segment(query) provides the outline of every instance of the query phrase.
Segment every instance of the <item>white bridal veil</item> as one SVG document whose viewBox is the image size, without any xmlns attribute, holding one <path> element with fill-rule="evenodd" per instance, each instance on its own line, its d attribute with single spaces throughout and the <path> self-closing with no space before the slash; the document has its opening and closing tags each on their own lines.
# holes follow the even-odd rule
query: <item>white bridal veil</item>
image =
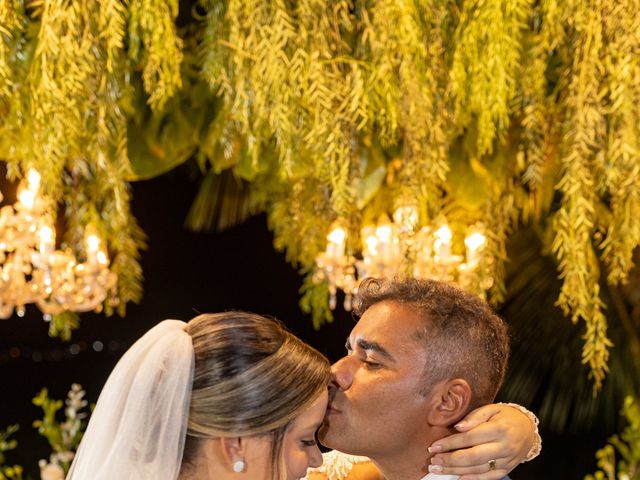
<svg viewBox="0 0 640 480">
<path fill-rule="evenodd" d="M 66 480 L 175 480 L 179 474 L 185 439 L 194 368 L 194 355 L 191 337 L 184 330 L 186 323 L 175 320 L 165 320 L 150 330 L 127 351 L 118 363 L 109 377 L 102 391 Z"/>
</svg>

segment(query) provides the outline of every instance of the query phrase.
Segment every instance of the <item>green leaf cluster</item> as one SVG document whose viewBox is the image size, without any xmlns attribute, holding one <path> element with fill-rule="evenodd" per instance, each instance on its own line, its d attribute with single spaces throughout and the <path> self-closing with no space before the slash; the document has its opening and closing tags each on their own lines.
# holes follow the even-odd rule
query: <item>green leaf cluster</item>
<svg viewBox="0 0 640 480">
<path fill-rule="evenodd" d="M 33 426 L 38 429 L 39 433 L 46 438 L 52 450 L 49 461 L 43 460 L 39 461 L 41 469 L 53 466 L 62 473 L 67 473 L 70 467 L 87 425 L 87 402 L 84 398 L 85 392 L 79 384 L 73 384 L 65 401 L 50 398 L 47 389 L 43 388 L 33 399 L 33 404 L 41 408 L 43 412 L 43 418 L 33 422 Z M 9 438 L 19 429 L 19 425 L 11 425 L 5 431 L 0 430 L 0 480 L 22 480 L 23 467 L 16 465 L 12 466 L 6 465 L 5 452 L 15 449 L 18 441 Z M 65 405 L 65 419 L 62 423 L 58 419 L 58 412 Z"/>
<path fill-rule="evenodd" d="M 63 469 L 65 473 L 68 471 L 87 424 L 86 418 L 87 412 L 83 409 L 88 405 L 84 397 L 84 392 L 79 384 L 73 384 L 65 401 L 50 398 L 47 389 L 43 388 L 33 399 L 33 404 L 41 408 L 43 412 L 43 419 L 32 422 L 34 426 L 42 436 L 46 438 L 53 452 L 50 457 L 50 461 Z M 64 406 L 65 420 L 61 423 L 57 418 L 59 410 Z"/>
<path fill-rule="evenodd" d="M 587 326 L 582 360 L 590 365 L 597 390 L 606 374 L 609 342 L 606 335 L 607 323 L 600 294 L 601 266 L 603 262 L 608 282 L 615 284 L 624 282 L 633 264 L 632 254 L 639 241 L 635 218 L 640 212 L 637 196 L 639 175 L 637 106 L 632 103 L 639 92 L 631 79 L 640 73 L 640 64 L 635 53 L 640 47 L 639 22 L 630 9 L 637 7 L 637 2 L 576 2 L 574 15 L 568 18 L 564 35 L 574 40 L 557 46 L 558 56 L 568 66 L 560 71 L 557 86 L 558 108 L 563 109 L 559 157 L 561 167 L 560 180 L 556 188 L 562 195 L 561 205 L 554 218 L 555 239 L 552 248 L 559 262 L 560 273 L 563 283 L 558 304 L 575 322 L 584 318 Z"/>
<path fill-rule="evenodd" d="M 16 439 L 9 439 L 9 437 L 15 433 L 19 429 L 18 425 L 11 425 L 3 431 L 0 431 L 0 480 L 22 480 L 22 467 L 17 465 L 10 466 L 5 464 L 6 463 L 5 452 L 15 449 L 17 445 Z"/>
<path fill-rule="evenodd" d="M 638 153 L 640 114 L 640 21 L 638 0 L 422 0 L 182 0 L 111 0 L 95 4 L 86 0 L 0 1 L 0 135 L 0 157 L 7 159 L 10 175 L 20 176 L 31 166 L 40 169 L 48 194 L 63 206 L 69 230 L 67 241 L 81 253 L 81 230 L 90 222 L 105 236 L 119 280 L 119 311 L 141 295 L 138 255 L 145 239 L 130 212 L 129 180 L 156 176 L 194 156 L 204 175 L 200 191 L 187 221 L 193 228 L 222 228 L 257 211 L 267 212 L 275 244 L 306 275 L 313 277 L 316 255 L 325 248 L 327 230 L 336 219 L 348 228 L 348 253 L 358 252 L 361 228 L 401 206 L 417 205 L 420 226 L 447 220 L 458 238 L 467 226 L 482 222 L 489 237 L 478 282 L 494 303 L 503 300 L 508 237 L 518 225 L 528 222 L 548 231 L 546 250 L 554 254 L 562 284 L 558 305 L 574 322 L 585 321 L 583 357 L 599 390 L 608 369 L 607 317 L 600 293 L 601 283 L 623 284 L 633 263 L 633 252 L 640 242 L 640 171 Z M 304 307 L 313 312 L 316 325 L 331 317 L 319 300 L 324 287 L 305 283 Z M 463 250 L 462 241 L 453 244 L 455 254 Z"/>
<path fill-rule="evenodd" d="M 627 424 L 622 433 L 611 438 L 608 445 L 599 450 L 596 454 L 599 470 L 595 474 L 586 476 L 584 480 L 636 480 L 640 478 L 640 403 L 634 397 L 626 397 L 621 413 Z M 620 457 L 616 460 L 616 453 Z"/>
<path fill-rule="evenodd" d="M 127 182 L 133 175 L 127 149 L 127 132 L 133 93 L 129 70 L 136 67 L 125 55 L 128 10 L 126 4 L 118 0 L 100 2 L 55 0 L 24 2 L 3 0 L 0 5 L 2 23 L 0 43 L 0 82 L 3 86 L 0 96 L 0 157 L 7 161 L 9 177 L 23 176 L 30 167 L 41 173 L 43 192 L 64 215 L 66 230 L 60 246 L 72 247 L 81 259 L 84 255 L 83 236 L 89 224 L 102 238 L 109 250 L 112 270 L 118 274 L 118 298 L 105 304 L 108 314 L 115 308 L 123 316 L 127 302 L 139 300 L 142 292 L 138 250 L 144 247 L 144 237 L 130 211 L 130 190 Z M 50 329 L 52 333 L 69 331 L 74 322 L 63 322 L 67 327 Z"/>
<path fill-rule="evenodd" d="M 607 321 L 599 291 L 601 281 L 623 282 L 632 264 L 631 254 L 640 241 L 637 233 L 638 157 L 637 153 L 638 123 L 638 30 L 635 1 L 558 2 L 554 0 L 450 1 L 344 1 L 266 2 L 255 0 L 249 6 L 231 1 L 204 2 L 206 30 L 201 46 L 204 78 L 223 101 L 221 112 L 244 141 L 253 166 L 265 155 L 277 157 L 272 173 L 252 178 L 252 194 L 265 197 L 277 247 L 286 249 L 289 259 L 309 272 L 332 220 L 345 221 L 351 231 L 349 251 L 357 251 L 360 226 L 401 205 L 417 204 L 422 225 L 444 217 L 458 230 L 482 220 L 489 234 L 484 277 L 492 280 L 489 298 L 498 303 L 504 296 L 504 266 L 508 236 L 520 222 L 536 222 L 551 230 L 549 249 L 555 254 L 563 284 L 557 304 L 570 318 L 586 322 L 583 362 L 589 366 L 596 391 L 600 389 L 608 367 Z M 379 158 L 384 175 L 374 180 L 373 158 Z M 315 199 L 314 208 L 296 202 L 298 198 Z M 314 294 L 306 293 L 304 307 L 312 309 Z"/>
</svg>

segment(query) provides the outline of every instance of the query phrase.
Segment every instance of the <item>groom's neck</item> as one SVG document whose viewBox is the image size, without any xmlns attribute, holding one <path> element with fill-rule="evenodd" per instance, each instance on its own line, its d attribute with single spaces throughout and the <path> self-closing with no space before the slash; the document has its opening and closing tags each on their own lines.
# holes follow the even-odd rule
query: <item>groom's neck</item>
<svg viewBox="0 0 640 480">
<path fill-rule="evenodd" d="M 432 428 L 429 433 L 418 440 L 412 441 L 393 451 L 389 450 L 380 453 L 370 457 L 382 474 L 385 480 L 419 480 L 429 473 L 428 468 L 431 456 L 427 449 L 433 442 L 450 434 L 451 433 L 448 429 Z"/>
</svg>

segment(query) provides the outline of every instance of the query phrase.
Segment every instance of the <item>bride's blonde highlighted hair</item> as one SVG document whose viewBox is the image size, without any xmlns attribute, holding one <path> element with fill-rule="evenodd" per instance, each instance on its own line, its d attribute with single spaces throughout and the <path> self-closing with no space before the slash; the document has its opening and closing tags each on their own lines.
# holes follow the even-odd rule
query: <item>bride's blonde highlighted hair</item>
<svg viewBox="0 0 640 480">
<path fill-rule="evenodd" d="M 221 313 L 200 315 L 189 322 L 184 330 L 192 337 L 195 359 L 195 368 L 185 451 L 183 462 L 189 463 L 195 452 L 198 438 L 262 435 L 271 436 L 271 460 L 274 479 L 283 478 L 283 462 L 282 440 L 287 429 L 296 417 L 309 408 L 327 386 L 330 374 L 328 360 L 320 353 L 290 333 L 277 320 L 246 312 L 232 311 Z"/>
</svg>

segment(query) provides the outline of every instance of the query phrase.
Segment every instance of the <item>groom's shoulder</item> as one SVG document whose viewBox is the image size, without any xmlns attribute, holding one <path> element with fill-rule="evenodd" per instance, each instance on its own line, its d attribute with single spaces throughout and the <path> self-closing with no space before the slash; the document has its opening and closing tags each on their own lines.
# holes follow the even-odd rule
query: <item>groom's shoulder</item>
<svg viewBox="0 0 640 480">
<path fill-rule="evenodd" d="M 308 470 L 306 480 L 377 480 L 381 478 L 377 469 L 369 458 L 360 456 L 349 455 L 333 450 L 323 454 L 323 466 L 313 469 Z"/>
</svg>

